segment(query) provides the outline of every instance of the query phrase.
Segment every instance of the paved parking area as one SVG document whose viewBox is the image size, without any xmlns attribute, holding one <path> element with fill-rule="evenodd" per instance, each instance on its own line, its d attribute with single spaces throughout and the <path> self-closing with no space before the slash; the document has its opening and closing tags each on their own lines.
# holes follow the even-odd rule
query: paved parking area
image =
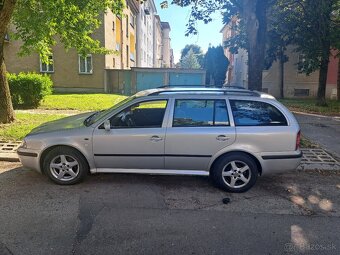
<svg viewBox="0 0 340 255">
<path fill-rule="evenodd" d="M 310 114 L 298 113 L 294 113 L 301 127 L 302 134 L 314 142 L 318 144 L 323 148 L 332 153 L 336 158 L 340 159 L 340 117 L 330 117 Z"/>
<path fill-rule="evenodd" d="M 0 254 L 148 254 L 335 254 L 339 254 L 340 246 L 340 174 L 335 172 L 295 172 L 269 177 L 260 178 L 256 186 L 250 191 L 240 194 L 229 194 L 214 188 L 206 177 L 158 176 L 111 174 L 92 175 L 82 184 L 64 187 L 53 184 L 40 174 L 22 169 L 19 163 L 0 162 Z M 222 198 L 230 197 L 230 203 L 222 204 Z"/>
</svg>

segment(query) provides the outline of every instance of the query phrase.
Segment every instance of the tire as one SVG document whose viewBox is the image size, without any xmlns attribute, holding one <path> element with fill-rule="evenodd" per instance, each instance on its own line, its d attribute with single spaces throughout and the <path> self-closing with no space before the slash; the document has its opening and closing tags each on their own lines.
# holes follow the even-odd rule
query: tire
<svg viewBox="0 0 340 255">
<path fill-rule="evenodd" d="M 258 170 L 256 162 L 251 157 L 246 154 L 240 153 L 231 153 L 219 159 L 214 165 L 210 173 L 210 176 L 214 184 L 221 189 L 228 192 L 239 193 L 245 192 L 255 185 L 258 175 Z"/>
<path fill-rule="evenodd" d="M 46 175 L 54 182 L 61 185 L 70 185 L 78 183 L 82 181 L 86 177 L 89 170 L 88 164 L 84 156 L 78 151 L 72 148 L 63 146 L 60 146 L 50 150 L 43 160 L 43 170 Z"/>
</svg>

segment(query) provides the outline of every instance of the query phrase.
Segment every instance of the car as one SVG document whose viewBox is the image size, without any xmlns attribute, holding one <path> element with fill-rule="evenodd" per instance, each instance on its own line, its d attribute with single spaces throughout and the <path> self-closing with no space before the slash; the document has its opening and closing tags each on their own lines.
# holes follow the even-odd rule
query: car
<svg viewBox="0 0 340 255">
<path fill-rule="evenodd" d="M 193 175 L 210 176 L 216 186 L 228 192 L 246 192 L 256 183 L 258 177 L 296 169 L 301 160 L 302 154 L 300 147 L 300 127 L 293 114 L 273 97 L 264 93 L 246 90 L 217 88 L 172 88 L 153 89 L 139 92 L 107 110 L 77 115 L 44 124 L 34 129 L 24 139 L 17 152 L 24 167 L 36 170 L 46 175 L 57 184 L 74 184 L 83 180 L 88 173 L 121 173 L 179 175 Z"/>
</svg>

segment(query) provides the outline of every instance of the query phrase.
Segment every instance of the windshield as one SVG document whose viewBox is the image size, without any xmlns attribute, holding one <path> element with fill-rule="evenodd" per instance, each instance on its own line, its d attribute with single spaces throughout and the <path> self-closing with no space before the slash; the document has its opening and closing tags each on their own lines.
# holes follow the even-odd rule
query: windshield
<svg viewBox="0 0 340 255">
<path fill-rule="evenodd" d="M 127 103 L 135 99 L 135 96 L 132 96 L 125 99 L 117 104 L 116 104 L 110 108 L 106 110 L 98 111 L 89 116 L 86 120 L 85 118 L 84 124 L 85 126 L 89 126 L 96 122 L 114 110 Z"/>
</svg>

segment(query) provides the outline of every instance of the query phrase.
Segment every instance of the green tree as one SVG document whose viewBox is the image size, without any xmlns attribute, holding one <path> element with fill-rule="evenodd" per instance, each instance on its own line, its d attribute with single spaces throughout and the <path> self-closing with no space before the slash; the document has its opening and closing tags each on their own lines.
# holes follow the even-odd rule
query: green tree
<svg viewBox="0 0 340 255">
<path fill-rule="evenodd" d="M 11 21 L 15 28 L 13 37 L 22 41 L 22 46 L 20 51 L 20 55 L 26 55 L 32 52 L 38 52 L 41 56 L 44 62 L 48 62 L 48 56 L 51 52 L 51 47 L 56 44 L 57 40 L 64 45 L 66 49 L 75 48 L 80 54 L 93 53 L 98 53 L 100 54 L 110 52 L 101 46 L 99 41 L 92 38 L 91 36 L 100 25 L 100 17 L 109 8 L 116 14 L 121 14 L 124 7 L 124 0 L 103 0 L 99 1 L 95 0 L 70 0 L 66 1 L 62 0 L 4 0 L 0 6 L 0 123 L 8 123 L 14 120 L 14 115 L 9 88 L 6 76 L 6 69 L 4 59 L 4 40 Z"/>
<path fill-rule="evenodd" d="M 187 55 L 190 50 L 192 50 L 196 57 L 201 67 L 203 66 L 204 56 L 203 52 L 200 46 L 193 44 L 189 44 L 191 45 L 187 45 L 182 49 L 181 54 L 181 59 L 182 59 Z"/>
<path fill-rule="evenodd" d="M 205 53 L 204 62 L 204 67 L 207 71 L 206 78 L 206 84 L 209 85 L 221 86 L 224 84 L 226 77 L 226 73 L 229 65 L 229 61 L 225 55 L 224 54 L 224 50 L 222 46 L 217 46 L 219 47 L 209 47 L 206 54 Z"/>
<path fill-rule="evenodd" d="M 186 55 L 180 60 L 180 64 L 181 68 L 192 69 L 200 69 L 201 67 L 199 63 L 197 58 L 192 49 L 190 49 Z"/>
<path fill-rule="evenodd" d="M 262 89 L 262 73 L 264 64 L 264 60 L 266 43 L 267 21 L 267 10 L 271 0 L 215 0 L 217 1 L 203 0 L 199 1 L 195 0 L 173 0 L 173 3 L 182 6 L 191 6 L 191 15 L 187 25 L 187 34 L 197 34 L 196 23 L 197 20 L 201 20 L 205 23 L 212 21 L 211 14 L 217 11 L 223 12 L 224 16 L 224 23 L 229 23 L 233 17 L 237 16 L 240 20 L 240 24 L 244 27 L 243 34 L 246 38 L 244 41 L 244 46 L 248 52 L 248 80 L 249 81 L 248 88 L 261 91 Z"/>
<path fill-rule="evenodd" d="M 331 56 L 331 48 L 340 48 L 340 34 L 339 11 L 339 0 L 294 0 L 286 1 L 280 0 L 279 4 L 284 7 L 284 12 L 292 17 L 285 22 L 290 29 L 290 31 L 292 38 L 292 44 L 296 46 L 296 51 L 304 55 L 304 61 L 300 64 L 303 72 L 304 72 L 308 75 L 317 70 L 319 70 L 319 83 L 317 97 L 317 105 L 326 105 L 325 97 L 329 60 Z"/>
</svg>

